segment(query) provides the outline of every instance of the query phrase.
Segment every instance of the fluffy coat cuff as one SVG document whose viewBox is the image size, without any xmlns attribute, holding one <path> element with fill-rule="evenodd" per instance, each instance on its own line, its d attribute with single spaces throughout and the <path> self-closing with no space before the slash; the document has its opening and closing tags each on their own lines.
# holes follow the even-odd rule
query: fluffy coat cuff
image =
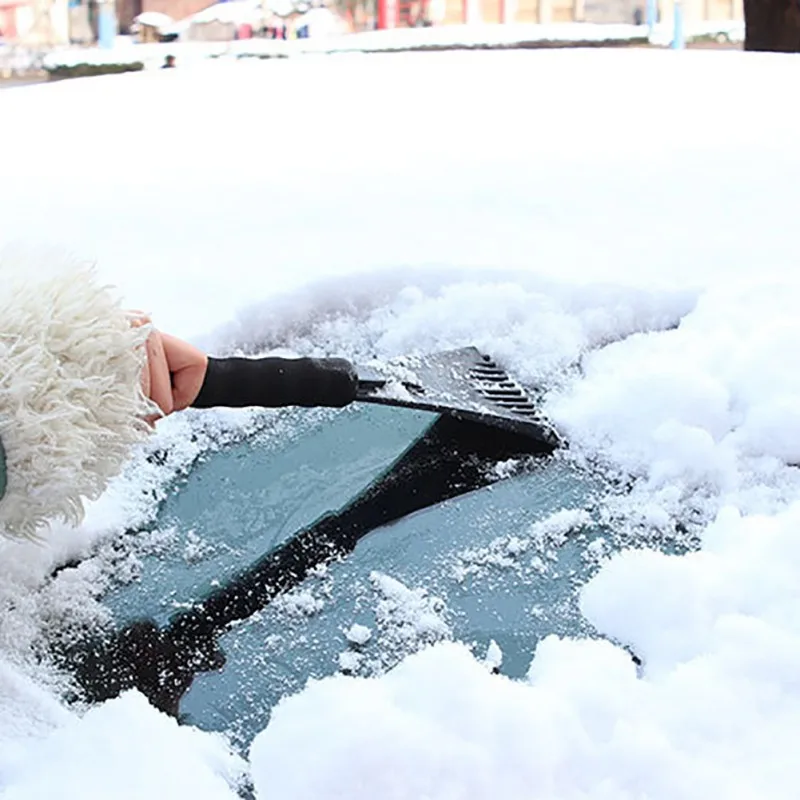
<svg viewBox="0 0 800 800">
<path fill-rule="evenodd" d="M 145 360 L 144 344 L 151 327 L 132 327 L 130 318 L 107 287 L 99 286 L 93 269 L 82 267 L 40 277 L 18 274 L 5 265 L 0 265 L 3 287 L 0 297 L 0 435 L 6 452 L 7 491 L 0 501 L 0 534 L 31 537 L 42 524 L 57 519 L 76 525 L 83 518 L 83 498 L 94 499 L 102 493 L 109 479 L 119 472 L 133 445 L 146 437 L 150 427 L 141 418 L 153 409 L 142 393 L 140 379 Z"/>
</svg>

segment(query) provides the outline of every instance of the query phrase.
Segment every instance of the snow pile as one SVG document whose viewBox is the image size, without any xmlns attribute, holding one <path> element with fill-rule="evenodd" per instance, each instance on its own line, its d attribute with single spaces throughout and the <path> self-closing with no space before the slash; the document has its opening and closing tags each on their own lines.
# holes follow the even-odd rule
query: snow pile
<svg viewBox="0 0 800 800">
<path fill-rule="evenodd" d="M 165 13 L 154 11 L 145 11 L 134 17 L 133 22 L 138 25 L 149 26 L 158 29 L 164 29 L 174 24 L 174 20 Z"/>
<path fill-rule="evenodd" d="M 126 47 L 125 49 L 119 49 L 62 48 L 50 51 L 42 59 L 42 64 L 45 69 L 54 69 L 58 67 L 73 67 L 83 64 L 97 65 L 134 64 L 143 60 L 143 54 Z"/>
<path fill-rule="evenodd" d="M 714 507 L 731 500 L 745 509 L 762 510 L 775 500 L 792 498 L 800 485 L 800 475 L 790 466 L 800 462 L 800 378 L 791 366 L 800 338 L 800 329 L 795 310 L 800 298 L 800 284 L 791 279 L 777 283 L 748 279 L 710 288 L 675 330 L 636 335 L 587 355 L 582 362 L 584 378 L 547 406 L 550 414 L 584 450 L 609 461 L 629 474 L 645 476 L 649 493 L 667 491 L 675 498 L 686 500 L 689 496 L 715 498 Z"/>
<path fill-rule="evenodd" d="M 273 603 L 273 607 L 280 612 L 285 613 L 291 616 L 311 616 L 321 611 L 324 606 L 324 601 L 320 598 L 316 596 L 308 589 L 297 589 L 277 597 Z"/>
<path fill-rule="evenodd" d="M 536 384 L 557 382 L 578 365 L 583 352 L 635 332 L 671 327 L 691 309 L 697 295 L 689 290 L 655 292 L 624 287 L 609 288 L 599 284 L 576 287 L 519 272 L 497 271 L 491 274 L 430 268 L 425 270 L 381 271 L 380 275 L 357 274 L 352 281 L 306 287 L 277 300 L 260 303 L 240 313 L 234 323 L 222 327 L 208 337 L 210 345 L 223 352 L 245 351 L 253 353 L 271 351 L 281 345 L 293 351 L 316 356 L 338 351 L 364 365 L 376 357 L 381 361 L 473 345 L 492 355 L 520 379 Z M 415 379 L 414 371 L 389 364 L 383 371 L 400 380 Z M 400 385 L 390 390 L 402 397 L 405 390 Z"/>
<path fill-rule="evenodd" d="M 395 651 L 407 652 L 450 637 L 451 631 L 444 618 L 445 604 L 441 599 L 431 595 L 423 588 L 409 588 L 400 581 L 382 573 L 374 572 L 369 577 L 380 598 L 376 606 L 375 613 L 381 639 L 381 659 L 391 661 Z"/>
<path fill-rule="evenodd" d="M 800 504 L 795 503 L 776 515 L 742 516 L 738 509 L 725 507 L 702 535 L 702 550 L 677 557 L 645 550 L 629 552 L 614 558 L 584 590 L 581 607 L 591 621 L 610 635 L 634 647 L 651 676 L 664 676 L 672 670 L 682 671 L 692 664 L 709 679 L 716 673 L 721 683 L 734 678 L 741 683 L 734 689 L 743 695 L 738 713 L 745 713 L 748 702 L 765 711 L 780 698 L 789 712 L 798 702 L 793 666 L 800 657 L 797 580 L 800 576 L 797 529 L 800 522 Z"/>
<path fill-rule="evenodd" d="M 5 768 L 3 800 L 39 800 L 45 797 L 59 797 L 65 800 L 112 797 L 122 800 L 139 800 L 146 797 L 202 798 L 206 800 L 234 800 L 239 797 L 238 791 L 246 782 L 245 763 L 232 754 L 222 739 L 178 724 L 175 720 L 153 710 L 141 695 L 131 692 L 103 705 L 90 710 L 81 718 L 73 717 L 63 720 L 58 728 Z"/>
<path fill-rule="evenodd" d="M 371 637 L 372 633 L 368 627 L 360 624 L 355 623 L 349 628 L 345 634 L 348 641 L 357 646 L 363 645 L 367 643 Z"/>
<path fill-rule="evenodd" d="M 543 559 L 555 559 L 556 549 L 562 545 L 570 535 L 577 535 L 582 529 L 592 525 L 592 517 L 585 509 L 563 509 L 531 525 L 528 531 L 517 535 L 499 537 L 479 548 L 471 548 L 458 553 L 456 563 L 453 568 L 454 577 L 459 581 L 463 581 L 469 576 L 478 574 L 487 569 L 511 569 L 519 567 L 522 558 L 532 550 L 534 554 L 529 560 L 531 565 L 536 571 L 544 573 L 546 568 Z"/>
<path fill-rule="evenodd" d="M 0 702 L 3 712 L 0 716 L 0 789 L 6 797 L 5 792 L 13 783 L 13 775 L 18 763 L 28 757 L 31 751 L 35 749 L 40 740 L 70 722 L 72 716 L 51 694 L 23 675 L 4 660 L 0 658 Z"/>
<path fill-rule="evenodd" d="M 629 798 L 705 798 L 716 792 L 727 797 L 795 798 L 798 770 L 793 751 L 800 714 L 797 674 L 800 667 L 800 538 L 800 502 L 778 515 L 743 517 L 735 509 L 725 509 L 703 537 L 703 551 L 679 557 L 637 550 L 614 558 L 584 590 L 582 606 L 591 622 L 631 647 L 645 666 L 641 677 L 630 655 L 604 641 L 546 639 L 537 647 L 526 684 L 494 676 L 461 645 L 443 643 L 411 657 L 381 679 L 335 677 L 311 684 L 303 694 L 283 701 L 250 750 L 258 796 L 349 798 L 488 797 Z M 302 770 L 300 753 L 313 729 L 315 770 Z M 495 651 L 486 660 L 494 665 L 500 655 Z"/>
</svg>

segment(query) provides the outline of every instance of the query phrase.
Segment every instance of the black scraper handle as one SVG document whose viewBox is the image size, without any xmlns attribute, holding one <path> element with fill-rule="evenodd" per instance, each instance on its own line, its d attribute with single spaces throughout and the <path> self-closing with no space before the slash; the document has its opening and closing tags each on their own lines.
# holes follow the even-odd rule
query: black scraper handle
<svg viewBox="0 0 800 800">
<path fill-rule="evenodd" d="M 343 358 L 300 358 L 294 359 L 271 357 L 254 359 L 234 357 L 228 358 L 209 358 L 206 375 L 199 394 L 191 406 L 197 408 L 226 407 L 279 407 L 290 406 L 313 407 L 343 407 L 355 400 L 358 387 L 358 375 L 353 365 Z"/>
</svg>

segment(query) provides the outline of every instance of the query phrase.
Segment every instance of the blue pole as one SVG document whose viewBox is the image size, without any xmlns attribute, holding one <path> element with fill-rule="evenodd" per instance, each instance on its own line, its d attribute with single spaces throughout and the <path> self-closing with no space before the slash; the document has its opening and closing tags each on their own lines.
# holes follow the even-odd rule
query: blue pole
<svg viewBox="0 0 800 800">
<path fill-rule="evenodd" d="M 113 3 L 107 1 L 99 4 L 98 15 L 98 44 L 102 49 L 112 49 L 116 35 L 116 22 L 115 11 Z"/>
<path fill-rule="evenodd" d="M 646 23 L 651 35 L 657 20 L 657 0 L 647 0 L 646 7 Z"/>
<path fill-rule="evenodd" d="M 675 0 L 674 5 L 674 24 L 673 37 L 671 47 L 676 50 L 684 48 L 683 15 L 683 9 L 681 0 Z"/>
</svg>

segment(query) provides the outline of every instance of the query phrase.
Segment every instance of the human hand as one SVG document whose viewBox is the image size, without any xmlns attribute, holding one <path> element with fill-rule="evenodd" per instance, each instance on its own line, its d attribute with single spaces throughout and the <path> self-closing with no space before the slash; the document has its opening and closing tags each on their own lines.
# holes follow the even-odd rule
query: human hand
<svg viewBox="0 0 800 800">
<path fill-rule="evenodd" d="M 197 398 L 205 378 L 208 362 L 207 356 L 194 346 L 174 336 L 153 329 L 146 342 L 147 363 L 142 376 L 142 387 L 144 394 L 157 405 L 164 416 L 187 407 Z M 134 324 L 145 324 L 150 322 L 148 317 L 144 316 Z M 153 422 L 160 417 L 152 416 L 147 420 Z"/>
</svg>

